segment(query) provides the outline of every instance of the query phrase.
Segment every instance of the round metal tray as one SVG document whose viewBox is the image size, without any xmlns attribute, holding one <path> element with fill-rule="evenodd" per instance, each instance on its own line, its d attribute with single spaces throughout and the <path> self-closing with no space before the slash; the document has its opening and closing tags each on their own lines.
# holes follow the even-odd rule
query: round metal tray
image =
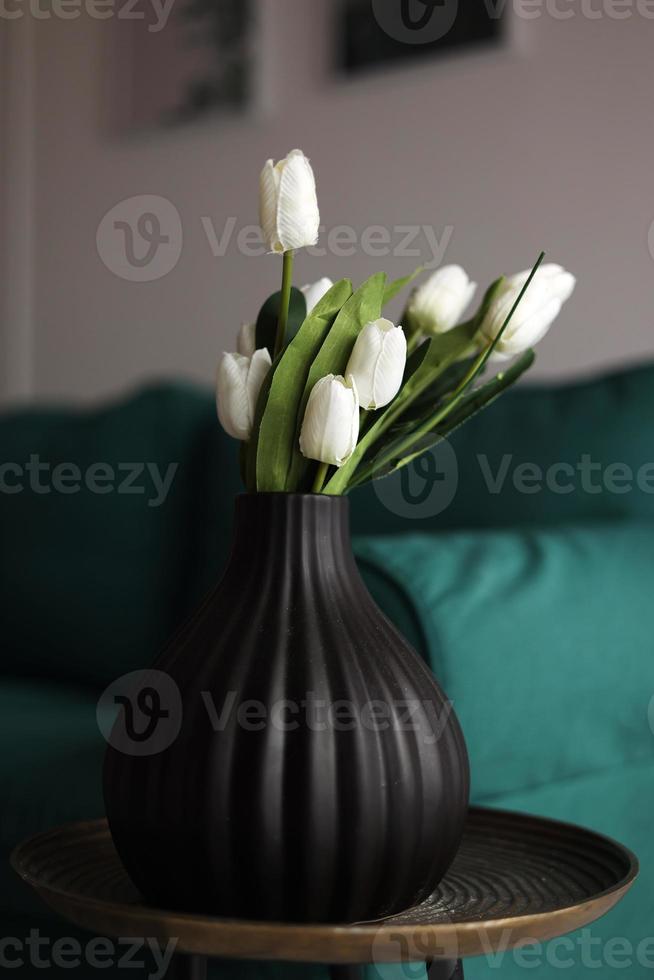
<svg viewBox="0 0 654 980">
<path fill-rule="evenodd" d="M 76 823 L 39 835 L 18 846 L 11 857 L 15 870 L 49 905 L 78 926 L 109 936 L 147 936 L 164 943 L 175 937 L 178 951 L 221 957 L 332 963 L 358 963 L 459 958 L 483 954 L 557 936 L 586 925 L 608 911 L 630 887 L 639 871 L 636 857 L 620 844 L 583 828 L 530 816 L 471 807 L 467 828 L 459 853 L 436 893 L 426 902 L 398 915 L 374 922 L 337 925 L 251 922 L 169 911 L 144 905 L 121 865 L 104 820 Z"/>
</svg>

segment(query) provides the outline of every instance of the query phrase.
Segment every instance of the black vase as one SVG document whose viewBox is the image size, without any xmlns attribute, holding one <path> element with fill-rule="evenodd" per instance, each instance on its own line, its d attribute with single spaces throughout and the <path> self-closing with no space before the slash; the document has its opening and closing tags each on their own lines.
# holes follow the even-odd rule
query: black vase
<svg viewBox="0 0 654 980">
<path fill-rule="evenodd" d="M 346 498 L 282 493 L 238 496 L 233 549 L 225 575 L 155 664 L 180 690 L 182 713 L 176 739 L 156 753 L 143 754 L 125 733 L 125 717 L 118 718 L 105 761 L 104 786 L 107 815 L 115 845 L 134 883 L 150 902 L 165 907 L 241 918 L 286 921 L 347 922 L 376 918 L 406 909 L 426 898 L 438 884 L 458 848 L 468 806 L 469 772 L 465 743 L 455 715 L 428 668 L 374 603 L 360 576 L 351 551 Z M 149 703 L 144 690 L 132 692 L 141 707 Z"/>
</svg>

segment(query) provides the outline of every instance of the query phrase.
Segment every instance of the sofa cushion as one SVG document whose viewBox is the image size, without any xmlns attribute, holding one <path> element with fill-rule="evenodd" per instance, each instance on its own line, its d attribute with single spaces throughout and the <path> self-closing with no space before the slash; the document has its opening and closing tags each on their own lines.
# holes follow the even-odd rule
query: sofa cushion
<svg viewBox="0 0 654 980">
<path fill-rule="evenodd" d="M 240 489 L 237 444 L 219 429 L 212 392 L 183 384 L 161 384 L 97 410 L 29 409 L 0 417 L 0 618 L 3 623 L 3 670 L 21 676 L 66 677 L 100 687 L 122 673 L 151 663 L 161 646 L 223 570 L 229 547 L 233 497 Z M 454 434 L 449 455 L 432 457 L 403 473 L 352 493 L 352 527 L 359 534 L 400 534 L 408 529 L 433 531 L 448 528 L 568 523 L 581 519 L 654 518 L 654 486 L 650 432 L 654 418 L 654 367 L 645 367 L 559 388 L 518 388 Z M 560 463 L 573 469 L 573 478 L 556 477 L 571 484 L 571 493 L 547 489 L 553 470 Z M 597 468 L 584 476 L 577 468 L 584 456 Z M 534 479 L 533 464 L 541 468 L 542 480 Z M 162 489 L 168 473 L 173 481 Z M 442 504 L 456 490 L 448 506 Z"/>
<path fill-rule="evenodd" d="M 96 722 L 96 702 L 90 691 L 63 684 L 18 680 L 0 678 L 0 712 L 5 750 L 0 757 L 0 785 L 3 789 L 0 813 L 0 910 L 38 912 L 42 906 L 10 869 L 7 858 L 11 849 L 24 838 L 68 821 L 102 816 L 104 812 L 101 782 L 102 758 L 105 744 Z"/>
<path fill-rule="evenodd" d="M 478 800 L 481 804 L 540 815 L 586 826 L 616 839 L 636 853 L 640 863 L 640 874 L 624 899 L 602 918 L 584 929 L 549 944 L 538 944 L 525 951 L 525 956 L 509 951 L 489 959 L 482 957 L 466 962 L 466 980 L 484 980 L 494 974 L 505 980 L 521 980 L 530 975 L 549 980 L 562 976 L 595 978 L 609 980 L 624 976 L 632 980 L 648 980 L 654 969 L 654 935 L 651 912 L 654 883 L 654 837 L 651 832 L 651 815 L 654 802 L 654 763 L 647 759 L 507 793 L 493 794 Z"/>
<path fill-rule="evenodd" d="M 652 581 L 654 577 L 654 525 L 616 524 L 562 528 L 408 535 L 400 542 L 394 537 L 357 539 L 357 554 L 381 566 L 413 600 L 422 625 L 431 665 L 452 703 L 465 731 L 471 758 L 473 790 L 477 796 L 511 791 L 653 757 L 654 681 Z"/>
<path fill-rule="evenodd" d="M 100 686 L 124 672 L 149 664 L 157 651 L 217 575 L 217 556 L 226 552 L 233 486 L 220 454 L 231 447 L 217 437 L 218 428 L 208 410 L 206 393 L 182 386 L 162 386 L 145 391 L 123 403 L 85 412 L 29 410 L 0 419 L 0 438 L 4 454 L 0 500 L 0 618 L 3 624 L 3 670 L 10 673 L 85 680 Z M 222 487 L 223 497 L 210 497 L 215 486 Z"/>
<path fill-rule="evenodd" d="M 654 365 L 629 369 L 586 381 L 556 386 L 518 386 L 455 432 L 447 443 L 388 479 L 352 493 L 354 524 L 359 534 L 403 533 L 409 524 L 414 530 L 568 523 L 584 520 L 654 519 L 654 451 L 651 434 L 654 424 Z"/>
</svg>

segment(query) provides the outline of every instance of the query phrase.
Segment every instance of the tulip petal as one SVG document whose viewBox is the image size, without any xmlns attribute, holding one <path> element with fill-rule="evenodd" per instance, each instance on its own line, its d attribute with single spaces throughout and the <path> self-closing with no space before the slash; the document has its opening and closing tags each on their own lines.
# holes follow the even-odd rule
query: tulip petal
<svg viewBox="0 0 654 980">
<path fill-rule="evenodd" d="M 521 353 L 527 347 L 532 347 L 544 337 L 561 310 L 562 304 L 558 298 L 553 297 L 537 310 L 533 311 L 529 317 L 522 321 L 520 341 L 515 347 L 514 353 Z"/>
<path fill-rule="evenodd" d="M 562 304 L 568 300 L 574 291 L 576 284 L 576 278 L 570 273 L 564 270 L 563 270 L 557 278 L 555 289 L 556 296 L 560 300 Z"/>
<path fill-rule="evenodd" d="M 469 282 L 468 286 L 463 296 L 460 311 L 457 321 L 472 301 L 478 287 L 477 283 L 473 282 Z"/>
<path fill-rule="evenodd" d="M 303 455 L 308 458 L 322 460 L 324 422 L 329 406 L 329 387 L 335 375 L 331 374 L 318 380 L 311 391 L 306 406 L 300 436 L 300 448 Z"/>
<path fill-rule="evenodd" d="M 217 377 L 217 406 L 219 421 L 227 433 L 234 438 L 242 440 L 249 438 L 250 430 L 250 417 L 247 390 L 247 383 L 249 364 L 249 359 L 239 354 L 232 354 L 224 353 L 219 363 Z"/>
<path fill-rule="evenodd" d="M 346 376 L 355 378 L 361 404 L 366 410 L 374 407 L 375 398 L 374 385 L 374 377 L 375 367 L 382 350 L 383 342 L 382 331 L 376 327 L 375 321 L 365 325 L 359 333 L 350 356 L 346 369 Z"/>
<path fill-rule="evenodd" d="M 406 362 L 407 350 L 406 338 L 402 327 L 393 327 L 383 335 L 381 349 L 374 367 L 372 388 L 373 392 L 373 404 L 369 407 L 375 409 L 385 406 L 395 397 L 401 385 Z"/>
<path fill-rule="evenodd" d="M 308 399 L 300 435 L 300 450 L 305 457 L 341 467 L 348 460 L 355 447 L 358 436 L 359 420 L 359 404 L 355 386 L 351 381 L 345 382 L 342 377 L 331 374 L 320 379 L 315 384 Z"/>
<path fill-rule="evenodd" d="M 260 223 L 265 241 L 271 251 L 275 251 L 275 244 L 278 238 L 277 233 L 277 207 L 280 177 L 279 172 L 275 167 L 272 160 L 268 160 L 264 166 L 260 176 L 260 192 L 259 209 Z"/>
<path fill-rule="evenodd" d="M 406 362 L 406 337 L 401 327 L 397 327 L 389 320 L 381 318 L 365 325 L 358 335 L 346 369 L 346 376 L 354 379 L 357 388 L 361 406 L 368 410 L 382 407 L 390 402 L 395 396 L 400 387 Z"/>
<path fill-rule="evenodd" d="M 255 351 L 250 361 L 246 385 L 247 389 L 249 420 L 250 431 L 254 422 L 256 405 L 261 387 L 271 367 L 272 363 L 270 353 L 266 347 Z"/>
<path fill-rule="evenodd" d="M 515 356 L 538 343 L 545 335 L 561 310 L 563 303 L 571 294 L 575 285 L 575 278 L 560 266 L 552 263 L 540 267 L 495 348 L 494 360 Z M 502 290 L 491 306 L 481 327 L 481 333 L 488 341 L 496 338 L 531 272 L 524 271 L 508 278 Z"/>
<path fill-rule="evenodd" d="M 333 281 L 329 277 L 324 277 L 314 283 L 307 284 L 300 289 L 305 297 L 307 310 L 307 316 L 333 285 Z"/>
<path fill-rule="evenodd" d="M 216 398 L 218 415 L 221 425 L 230 436 L 246 442 L 251 434 L 259 391 L 271 365 L 270 355 L 266 348 L 255 352 L 252 358 L 236 353 L 223 353 L 218 366 Z"/>
<path fill-rule="evenodd" d="M 318 445 L 321 459 L 337 466 L 340 458 L 344 427 L 349 423 L 342 410 L 339 387 L 335 378 L 332 383 L 324 388 L 324 399 L 317 404 L 322 404 L 324 413 Z"/>
<path fill-rule="evenodd" d="M 352 404 L 351 409 L 351 421 L 349 437 L 349 442 L 345 453 L 338 466 L 342 465 L 349 459 L 357 445 L 360 425 L 360 403 L 355 380 L 353 376 L 348 376 L 346 382 L 351 391 Z"/>
<path fill-rule="evenodd" d="M 240 327 L 237 339 L 237 349 L 238 353 L 244 356 L 251 357 L 254 355 L 256 347 L 256 323 L 245 323 Z"/>
<path fill-rule="evenodd" d="M 443 266 L 432 274 L 429 279 L 414 291 L 410 300 L 409 311 L 414 322 L 422 332 L 434 334 L 446 332 L 455 326 L 474 295 L 477 285 L 471 281 L 463 268 L 457 265 Z"/>
<path fill-rule="evenodd" d="M 326 455 L 331 454 L 333 464 L 340 468 L 349 458 L 355 447 L 358 436 L 359 422 L 359 405 L 356 390 L 351 379 L 347 383 L 342 377 L 337 376 L 330 388 L 330 410 L 325 431 L 324 451 Z"/>
<path fill-rule="evenodd" d="M 281 168 L 277 206 L 276 224 L 277 240 L 282 251 L 315 245 L 318 239 L 320 219 L 313 171 L 308 160 L 300 150 L 294 150 L 289 155 Z"/>
<path fill-rule="evenodd" d="M 540 266 L 534 278 L 533 284 L 546 285 L 550 294 L 556 296 L 563 303 L 569 299 L 576 285 L 576 278 L 561 266 L 554 263 L 547 263 Z M 508 278 L 507 281 L 510 285 L 515 286 L 519 289 L 524 285 L 532 270 L 524 270 Z"/>
</svg>

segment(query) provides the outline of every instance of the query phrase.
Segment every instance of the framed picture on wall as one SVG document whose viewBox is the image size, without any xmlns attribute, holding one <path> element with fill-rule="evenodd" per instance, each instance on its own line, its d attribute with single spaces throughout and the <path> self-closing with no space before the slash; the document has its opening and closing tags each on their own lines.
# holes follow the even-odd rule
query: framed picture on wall
<svg viewBox="0 0 654 980">
<path fill-rule="evenodd" d="M 143 14 L 117 25 L 122 87 L 122 119 L 131 130 L 183 123 L 217 112 L 242 113 L 248 109 L 253 99 L 255 10 L 255 0 L 176 0 L 154 4 L 139 0 Z"/>
<path fill-rule="evenodd" d="M 479 0 L 338 0 L 338 60 L 341 70 L 350 75 L 372 69 L 422 61 L 447 53 L 454 53 L 503 44 L 505 31 L 504 3 Z"/>
</svg>

